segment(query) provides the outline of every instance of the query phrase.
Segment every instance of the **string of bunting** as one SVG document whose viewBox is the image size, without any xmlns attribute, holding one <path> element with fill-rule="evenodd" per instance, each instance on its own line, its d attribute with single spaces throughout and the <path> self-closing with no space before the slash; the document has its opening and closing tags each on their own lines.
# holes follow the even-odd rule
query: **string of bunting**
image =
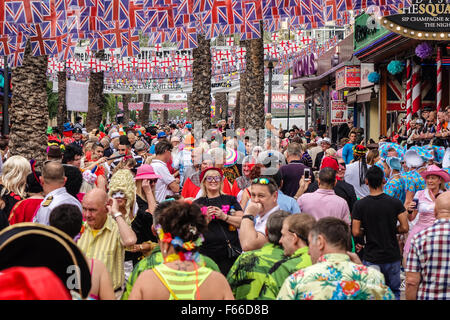
<svg viewBox="0 0 450 320">
<path fill-rule="evenodd" d="M 0 0 L 0 55 L 8 57 L 8 63 L 12 66 L 18 66 L 22 63 L 26 42 L 31 41 L 32 55 L 47 55 L 51 57 L 57 57 L 59 61 L 64 61 L 73 57 L 76 45 L 82 40 L 88 40 L 90 49 L 94 51 L 113 48 L 119 49 L 122 57 L 139 55 L 142 39 L 148 39 L 148 45 L 157 46 L 168 41 L 176 44 L 179 49 L 191 49 L 197 47 L 197 35 L 202 34 L 211 39 L 221 35 L 230 36 L 238 33 L 240 41 L 261 38 L 260 24 L 263 20 L 263 29 L 267 32 L 275 32 L 280 29 L 281 22 L 287 20 L 290 30 L 305 30 L 322 27 L 331 21 L 336 25 L 344 25 L 350 23 L 350 12 L 357 13 L 371 6 L 379 6 L 382 15 L 388 15 L 410 5 L 409 0 L 355 0 L 351 1 L 331 0 Z"/>
</svg>

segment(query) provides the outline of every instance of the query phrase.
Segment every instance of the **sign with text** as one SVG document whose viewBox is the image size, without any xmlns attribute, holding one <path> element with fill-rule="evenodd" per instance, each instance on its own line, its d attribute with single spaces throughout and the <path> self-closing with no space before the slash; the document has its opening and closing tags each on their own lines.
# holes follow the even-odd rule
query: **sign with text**
<svg viewBox="0 0 450 320">
<path fill-rule="evenodd" d="M 382 26 L 394 32 L 410 38 L 428 40 L 450 40 L 450 4 L 445 0 L 412 0 L 411 5 L 395 15 L 387 16 L 382 19 Z"/>
<path fill-rule="evenodd" d="M 293 65 L 293 79 L 295 79 L 316 74 L 318 69 L 318 57 L 316 53 L 311 53 L 311 54 L 304 56 L 301 58 L 295 61 Z"/>
<path fill-rule="evenodd" d="M 372 63 L 361 63 L 361 76 L 360 87 L 363 88 L 373 85 L 368 79 L 368 75 L 373 72 L 374 72 L 374 64 Z"/>
<path fill-rule="evenodd" d="M 331 101 L 331 123 L 334 124 L 342 124 L 347 122 L 348 120 L 348 108 L 347 104 L 343 101 Z"/>
<path fill-rule="evenodd" d="M 346 66 L 336 71 L 336 90 L 341 90 L 345 88 L 358 88 L 360 87 L 361 79 L 361 70 L 360 66 Z"/>
</svg>

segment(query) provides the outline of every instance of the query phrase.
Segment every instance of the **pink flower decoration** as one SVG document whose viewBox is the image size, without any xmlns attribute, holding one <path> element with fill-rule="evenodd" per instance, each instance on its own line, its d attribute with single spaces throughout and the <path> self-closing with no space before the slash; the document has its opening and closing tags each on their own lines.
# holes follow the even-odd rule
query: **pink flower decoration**
<svg viewBox="0 0 450 320">
<path fill-rule="evenodd" d="M 226 215 L 230 209 L 230 205 L 222 205 L 222 210 Z"/>
</svg>

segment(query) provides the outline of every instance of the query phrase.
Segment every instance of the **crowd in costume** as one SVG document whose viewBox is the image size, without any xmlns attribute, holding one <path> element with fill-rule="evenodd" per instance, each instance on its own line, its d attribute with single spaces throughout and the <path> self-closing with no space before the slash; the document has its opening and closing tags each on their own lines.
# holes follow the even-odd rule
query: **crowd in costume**
<svg viewBox="0 0 450 320">
<path fill-rule="evenodd" d="M 365 143 L 360 131 L 353 128 L 337 140 L 314 128 L 277 130 L 267 115 L 264 140 L 259 145 L 242 129 L 220 120 L 211 138 L 194 137 L 192 122 L 158 123 L 146 126 L 117 124 L 102 125 L 88 133 L 79 118 L 74 125 L 66 123 L 63 132 L 48 127 L 47 161 L 40 163 L 19 155 L 9 156 L 7 146 L 2 149 L 0 219 L 0 288 L 0 299 L 13 299 L 21 297 L 33 299 L 130 299 L 194 300 L 205 299 L 273 300 L 360 300 L 429 299 L 450 299 L 449 275 L 450 185 L 450 155 L 447 113 L 440 113 L 440 126 L 425 133 L 415 128 L 391 138 L 381 137 L 378 142 Z M 79 289 L 67 288 L 67 275 L 60 271 L 72 265 L 80 266 L 75 272 L 82 285 Z M 32 282 L 37 272 L 50 282 L 56 283 L 54 292 L 34 287 Z M 62 259 L 55 259 L 39 242 L 58 249 Z M 18 284 L 17 279 L 25 275 L 30 281 Z"/>
</svg>

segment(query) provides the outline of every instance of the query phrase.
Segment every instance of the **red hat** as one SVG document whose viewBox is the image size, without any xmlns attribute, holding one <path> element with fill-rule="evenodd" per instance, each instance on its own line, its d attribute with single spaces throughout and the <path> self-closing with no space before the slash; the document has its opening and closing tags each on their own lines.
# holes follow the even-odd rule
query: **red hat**
<svg viewBox="0 0 450 320">
<path fill-rule="evenodd" d="M 51 270 L 46 267 L 13 267 L 0 271 L 0 300 L 71 300 L 71 296 L 68 291 L 64 286 L 62 282 Z"/>
<path fill-rule="evenodd" d="M 220 175 L 223 179 L 223 173 L 221 169 L 213 167 L 209 167 L 211 168 L 208 168 L 202 171 L 200 175 L 200 182 L 202 181 L 206 173 L 207 172 L 211 170 L 215 170 L 215 171 L 219 172 Z"/>
<path fill-rule="evenodd" d="M 319 169 L 327 168 L 327 167 L 331 168 L 337 172 L 339 171 L 339 165 L 336 159 L 328 156 L 323 158 L 321 168 Z"/>
</svg>

